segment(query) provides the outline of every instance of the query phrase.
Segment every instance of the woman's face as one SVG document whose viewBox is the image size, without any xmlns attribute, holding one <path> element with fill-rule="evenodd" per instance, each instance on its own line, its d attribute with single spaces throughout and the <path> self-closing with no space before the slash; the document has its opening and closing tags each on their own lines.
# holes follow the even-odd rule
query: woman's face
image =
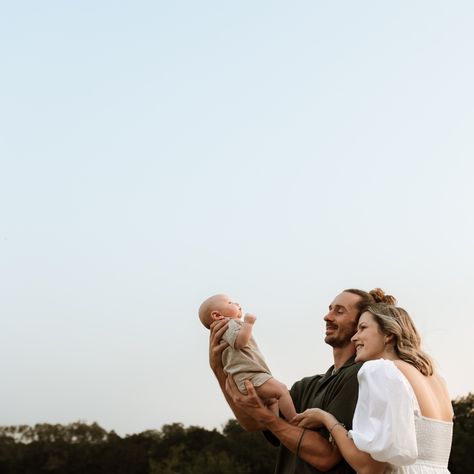
<svg viewBox="0 0 474 474">
<path fill-rule="evenodd" d="M 355 361 L 360 362 L 382 358 L 384 355 L 386 346 L 387 336 L 381 332 L 379 325 L 375 320 L 372 314 L 368 312 L 364 312 L 360 317 L 359 322 L 357 327 L 357 331 L 351 340 L 355 343 L 356 355 Z"/>
</svg>

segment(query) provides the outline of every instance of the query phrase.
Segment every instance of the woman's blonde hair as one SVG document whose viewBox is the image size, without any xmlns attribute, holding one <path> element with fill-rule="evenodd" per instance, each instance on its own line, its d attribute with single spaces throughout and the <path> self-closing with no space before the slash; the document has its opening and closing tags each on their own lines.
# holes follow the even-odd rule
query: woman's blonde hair
<svg viewBox="0 0 474 474">
<path fill-rule="evenodd" d="M 421 338 L 409 314 L 402 308 L 389 304 L 379 303 L 368 306 L 366 310 L 372 315 L 384 334 L 393 336 L 394 349 L 398 357 L 402 360 L 412 365 L 424 375 L 429 376 L 433 374 L 434 370 L 432 359 L 421 348 Z"/>
</svg>

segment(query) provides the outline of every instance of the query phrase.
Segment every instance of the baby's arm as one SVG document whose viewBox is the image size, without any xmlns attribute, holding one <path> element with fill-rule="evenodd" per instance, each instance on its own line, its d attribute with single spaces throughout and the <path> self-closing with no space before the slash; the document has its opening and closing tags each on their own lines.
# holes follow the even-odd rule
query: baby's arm
<svg viewBox="0 0 474 474">
<path fill-rule="evenodd" d="M 244 317 L 244 322 L 241 327 L 236 338 L 234 345 L 235 349 L 240 349 L 244 347 L 248 342 L 251 336 L 252 332 L 253 326 L 256 320 L 256 316 L 248 313 Z"/>
</svg>

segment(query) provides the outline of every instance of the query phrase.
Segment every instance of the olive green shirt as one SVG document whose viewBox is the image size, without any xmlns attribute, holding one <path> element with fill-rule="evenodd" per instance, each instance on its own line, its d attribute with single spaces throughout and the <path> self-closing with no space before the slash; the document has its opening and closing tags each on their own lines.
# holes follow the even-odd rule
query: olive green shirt
<svg viewBox="0 0 474 474">
<path fill-rule="evenodd" d="M 320 408 L 333 414 L 339 422 L 343 423 L 348 430 L 352 428 L 352 421 L 358 397 L 358 388 L 357 373 L 362 364 L 354 362 L 354 357 L 352 357 L 333 375 L 333 366 L 323 375 L 318 375 L 304 378 L 294 384 L 290 391 L 296 410 L 299 414 L 309 408 Z M 275 474 L 313 474 L 321 472 L 293 454 L 282 444 L 279 451 Z M 355 472 L 344 460 L 325 473 L 333 474 L 343 474 Z M 264 435 L 274 444 L 280 443 L 272 433 L 267 431 Z M 326 429 L 319 429 L 320 434 L 328 440 L 329 434 Z"/>
</svg>

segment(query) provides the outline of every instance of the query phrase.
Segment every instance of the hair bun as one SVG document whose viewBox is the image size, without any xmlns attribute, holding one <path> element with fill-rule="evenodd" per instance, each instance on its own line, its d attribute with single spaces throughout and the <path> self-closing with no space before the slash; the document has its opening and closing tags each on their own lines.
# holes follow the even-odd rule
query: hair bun
<svg viewBox="0 0 474 474">
<path fill-rule="evenodd" d="M 385 294 L 383 290 L 379 288 L 372 289 L 369 293 L 373 298 L 376 303 L 383 303 L 391 305 L 395 305 L 397 302 L 396 298 L 394 296 Z"/>
</svg>

